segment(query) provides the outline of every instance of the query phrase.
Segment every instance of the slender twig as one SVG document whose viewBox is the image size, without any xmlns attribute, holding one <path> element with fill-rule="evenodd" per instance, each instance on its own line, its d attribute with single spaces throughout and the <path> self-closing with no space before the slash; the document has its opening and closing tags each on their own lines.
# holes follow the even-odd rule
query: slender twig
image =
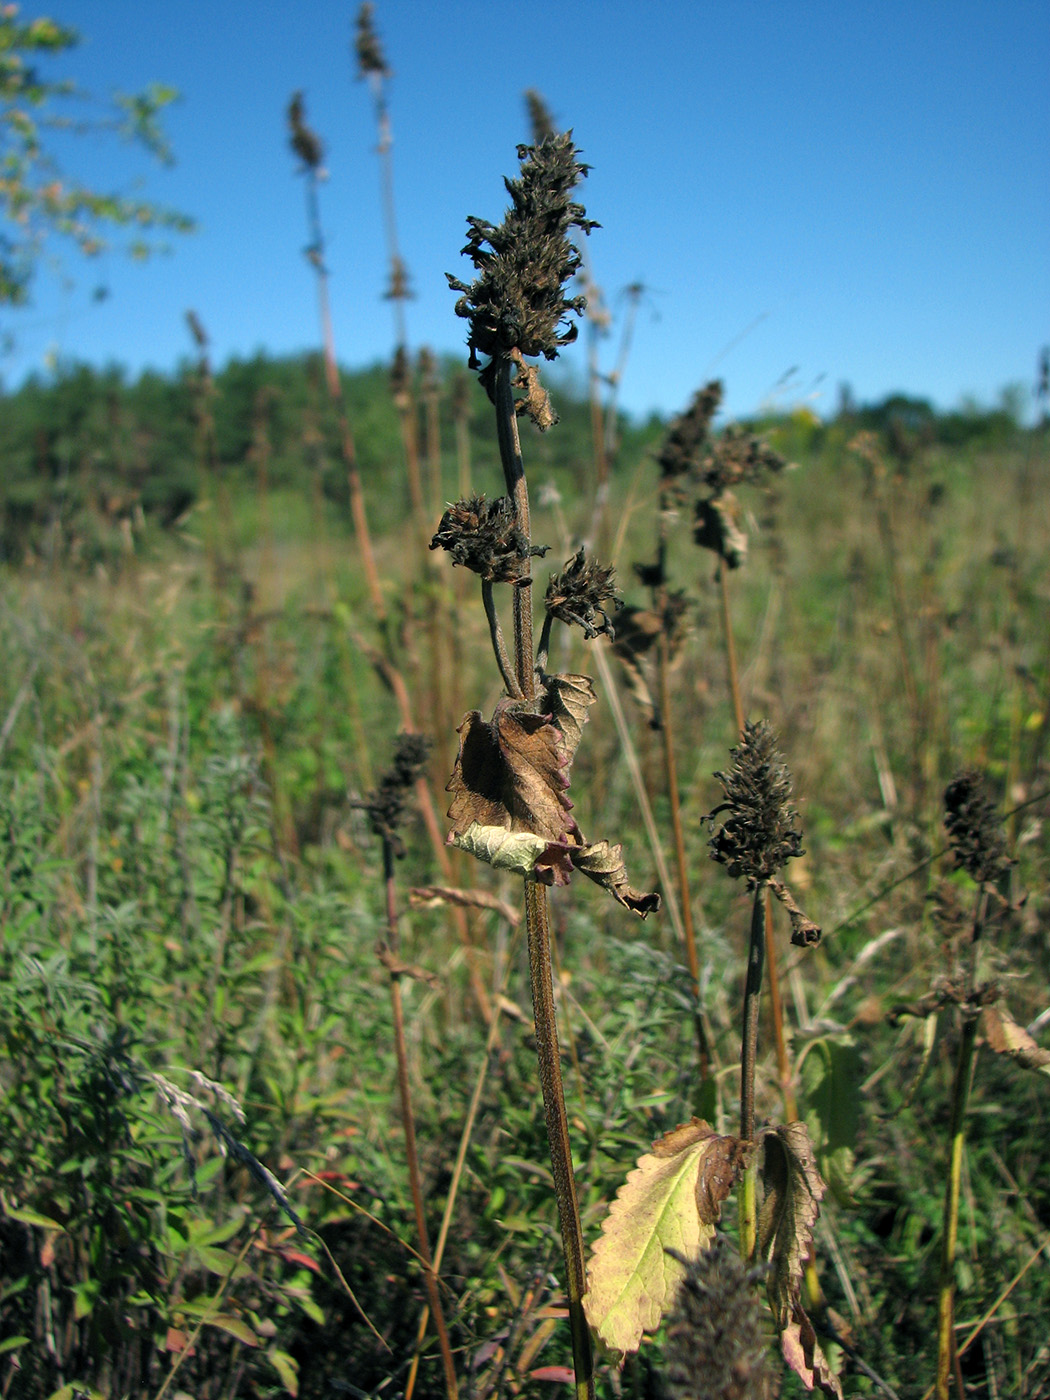
<svg viewBox="0 0 1050 1400">
<path fill-rule="evenodd" d="M 482 597 L 494 652 L 508 695 L 515 699 L 522 699 L 522 692 L 513 670 L 513 664 L 507 652 L 506 645 L 494 600 L 492 582 L 487 579 L 482 579 Z"/>
</svg>

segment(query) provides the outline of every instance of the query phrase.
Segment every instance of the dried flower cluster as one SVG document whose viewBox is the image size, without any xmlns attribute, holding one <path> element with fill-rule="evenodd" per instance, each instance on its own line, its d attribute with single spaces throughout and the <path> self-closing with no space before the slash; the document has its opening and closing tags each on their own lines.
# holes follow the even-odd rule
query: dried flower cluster
<svg viewBox="0 0 1050 1400">
<path fill-rule="evenodd" d="M 391 71 L 386 62 L 373 21 L 374 5 L 366 2 L 361 5 L 357 15 L 354 48 L 358 63 L 358 77 L 362 78 L 373 74 L 379 78 L 389 77 Z"/>
<path fill-rule="evenodd" d="M 970 770 L 958 774 L 945 789 L 945 825 L 957 865 L 966 870 L 979 885 L 993 883 L 1007 871 L 1012 863 L 1007 853 L 1005 836 L 995 806 L 987 796 L 983 778 L 978 772 Z"/>
<path fill-rule="evenodd" d="M 462 252 L 471 259 L 479 276 L 469 285 L 447 273 L 450 288 L 463 294 L 455 306 L 457 314 L 469 320 L 470 369 L 482 369 L 479 377 L 492 397 L 498 362 L 519 355 L 554 359 L 560 347 L 576 339 L 576 326 L 565 320 L 569 313 L 583 311 L 584 297 L 565 298 L 562 285 L 577 273 L 581 256 L 567 236 L 573 226 L 587 233 L 597 224 L 587 219 L 583 206 L 570 200 L 570 192 L 588 168 L 580 163 L 570 133 L 547 137 L 536 146 L 518 146 L 521 169 L 519 179 L 505 181 L 512 203 L 499 227 L 473 216 L 468 219 L 469 239 Z M 491 357 L 484 369 L 478 354 Z"/>
<path fill-rule="evenodd" d="M 749 890 L 770 881 L 788 860 L 803 855 L 801 826 L 797 812 L 789 805 L 793 789 L 790 774 L 776 745 L 775 736 L 768 722 L 746 723 L 740 745 L 731 751 L 734 762 L 730 771 L 716 773 L 727 799 L 709 813 L 710 822 L 720 813 L 728 813 L 709 843 L 711 858 L 726 866 L 730 877 L 746 877 Z"/>
<path fill-rule="evenodd" d="M 489 582 L 519 583 L 529 577 L 529 559 L 546 553 L 546 547 L 532 546 L 518 525 L 512 503 L 504 496 L 488 502 L 484 496 L 473 496 L 448 506 L 430 543 L 430 549 L 442 548 L 451 554 L 454 562 L 465 566 Z"/>
<path fill-rule="evenodd" d="M 665 484 L 689 473 L 699 467 L 699 449 L 708 436 L 711 422 L 722 400 L 723 386 L 720 381 L 712 381 L 696 392 L 689 408 L 672 422 L 666 438 L 656 458 Z"/>
<path fill-rule="evenodd" d="M 398 859 L 403 858 L 405 849 L 398 830 L 403 817 L 405 799 L 421 774 L 431 747 L 429 739 L 420 734 L 402 733 L 398 739 L 391 768 L 382 777 L 378 786 L 364 802 L 355 804 L 367 812 L 373 832 L 384 841 L 389 843 Z"/>
<path fill-rule="evenodd" d="M 769 1359 L 769 1345 L 764 1326 L 764 1309 L 756 1289 L 764 1270 L 747 1268 L 726 1237 L 720 1235 L 689 1264 L 667 1330 L 665 1383 L 671 1400 L 772 1400 L 779 1392 L 779 1383 Z"/>
<path fill-rule="evenodd" d="M 547 138 L 556 135 L 556 129 L 552 116 L 542 95 L 536 89 L 527 89 L 524 94 L 533 135 L 533 144 L 537 145 Z"/>
<path fill-rule="evenodd" d="M 700 464 L 702 478 L 713 494 L 717 495 L 739 484 L 757 484 L 768 473 L 775 474 L 787 468 L 788 462 L 761 438 L 736 425 L 729 425 L 713 443 L 710 452 L 706 454 Z"/>
<path fill-rule="evenodd" d="M 290 100 L 287 115 L 290 131 L 290 145 L 307 170 L 315 173 L 320 169 L 324 155 L 323 143 L 314 131 L 306 125 L 304 114 L 304 101 L 302 91 L 296 91 Z"/>
<path fill-rule="evenodd" d="M 611 567 L 604 567 L 587 558 L 582 547 L 568 562 L 563 570 L 551 577 L 545 596 L 546 610 L 554 617 L 567 624 L 581 626 L 588 640 L 603 634 L 613 638 L 614 632 L 608 609 L 614 610 L 621 605 L 615 590 L 615 570 Z"/>
</svg>

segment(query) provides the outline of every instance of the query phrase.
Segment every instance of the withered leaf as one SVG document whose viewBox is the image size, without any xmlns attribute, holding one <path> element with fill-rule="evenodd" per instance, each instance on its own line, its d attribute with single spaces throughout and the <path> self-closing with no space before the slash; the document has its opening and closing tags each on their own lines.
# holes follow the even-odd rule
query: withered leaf
<svg viewBox="0 0 1050 1400">
<path fill-rule="evenodd" d="M 609 1348 L 624 1353 L 637 1350 L 643 1334 L 655 1331 L 674 1298 L 685 1272 L 682 1260 L 694 1260 L 714 1237 L 714 1222 L 703 1219 L 697 1207 L 698 1181 L 710 1156 L 724 1160 L 737 1140 L 719 1137 L 703 1120 L 695 1120 L 670 1132 L 640 1159 L 618 1192 L 602 1225 L 602 1234 L 592 1250 L 584 1308 L 589 1322 Z"/>
<path fill-rule="evenodd" d="M 541 679 L 542 688 L 538 701 L 538 709 L 549 716 L 562 735 L 568 757 L 571 761 L 579 744 L 588 709 L 597 700 L 592 679 L 584 674 L 543 675 Z"/>
<path fill-rule="evenodd" d="M 572 848 L 570 854 L 573 867 L 606 889 L 623 905 L 643 918 L 660 908 L 661 901 L 659 893 L 640 893 L 628 883 L 622 849 L 619 844 L 613 845 L 604 840 L 593 844 Z"/>
<path fill-rule="evenodd" d="M 1005 1055 L 1024 1068 L 1050 1075 L 1050 1051 L 1040 1046 L 1028 1033 L 1026 1029 L 1016 1022 L 1003 1005 L 989 1005 L 981 1012 L 981 1027 L 990 1048 L 997 1053 Z"/>
<path fill-rule="evenodd" d="M 578 828 L 569 814 L 572 805 L 566 795 L 568 755 L 560 730 L 545 716 L 514 707 L 512 700 L 499 703 L 490 724 L 476 710 L 467 715 L 460 728 L 460 750 L 448 789 L 453 795 L 448 814 L 453 824 L 453 838 L 461 837 L 472 823 L 514 832 L 527 832 L 555 843 L 572 839 Z"/>
<path fill-rule="evenodd" d="M 762 1179 L 765 1195 L 759 1214 L 757 1253 L 771 1265 L 766 1288 L 786 1361 L 812 1389 L 817 1384 L 825 1394 L 842 1399 L 841 1387 L 822 1352 L 801 1302 L 801 1281 L 814 1226 L 826 1187 L 818 1170 L 814 1152 L 805 1123 L 797 1122 L 767 1130 L 760 1137 L 762 1153 Z"/>
<path fill-rule="evenodd" d="M 442 886 L 411 887 L 408 892 L 411 906 L 428 908 L 444 904 L 486 909 L 495 912 L 513 926 L 521 920 L 521 912 L 504 901 L 490 891 L 478 889 L 464 889 Z"/>
<path fill-rule="evenodd" d="M 718 554 L 730 569 L 736 569 L 746 561 L 748 543 L 747 537 L 740 525 L 740 508 L 732 493 L 727 491 L 713 497 L 701 500 L 697 503 L 694 537 L 696 543 Z"/>
<path fill-rule="evenodd" d="M 473 821 L 462 833 L 452 832 L 449 843 L 498 869 L 513 871 L 524 876 L 533 876 L 543 884 L 567 884 L 572 868 L 565 845 L 547 842 L 544 838 L 527 831 L 512 832 L 501 826 L 485 826 Z"/>
</svg>

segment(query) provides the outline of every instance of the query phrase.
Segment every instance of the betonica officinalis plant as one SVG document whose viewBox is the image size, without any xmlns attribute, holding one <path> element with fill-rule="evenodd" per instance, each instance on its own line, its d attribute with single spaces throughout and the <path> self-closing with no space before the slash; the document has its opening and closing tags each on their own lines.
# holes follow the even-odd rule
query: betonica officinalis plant
<svg viewBox="0 0 1050 1400">
<path fill-rule="evenodd" d="M 533 561 L 547 552 L 531 539 L 528 485 L 517 426 L 523 415 L 544 432 L 557 422 L 534 360 L 541 356 L 551 361 L 578 333 L 571 317 L 583 310 L 583 298 L 565 292 L 581 261 L 570 235 L 596 227 L 570 195 L 588 168 L 580 163 L 571 133 L 547 135 L 534 146 L 519 146 L 520 176 L 505 182 L 511 204 L 499 226 L 470 216 L 465 252 L 477 274 L 470 284 L 449 275 L 450 286 L 461 295 L 455 311 L 469 322 L 469 359 L 493 405 L 506 494 L 489 500 L 481 494 L 448 507 L 431 544 L 479 576 L 490 636 L 504 691 L 490 720 L 474 710 L 461 723 L 459 752 L 450 784 L 451 844 L 522 876 L 539 1072 L 563 1247 L 577 1397 L 594 1396 L 591 1338 L 583 1310 L 585 1279 L 584 1253 L 560 1065 L 552 975 L 547 886 L 565 885 L 576 870 L 606 888 L 621 904 L 643 917 L 660 906 L 659 895 L 637 892 L 628 882 L 620 845 L 587 842 L 572 814 L 568 774 L 595 691 L 589 676 L 546 673 L 551 628 L 555 622 L 581 627 L 588 640 L 609 633 L 617 602 L 613 572 L 578 551 L 548 583 L 538 647 L 533 628 Z M 508 650 L 497 604 L 496 586 L 511 593 L 512 645 Z"/>
</svg>

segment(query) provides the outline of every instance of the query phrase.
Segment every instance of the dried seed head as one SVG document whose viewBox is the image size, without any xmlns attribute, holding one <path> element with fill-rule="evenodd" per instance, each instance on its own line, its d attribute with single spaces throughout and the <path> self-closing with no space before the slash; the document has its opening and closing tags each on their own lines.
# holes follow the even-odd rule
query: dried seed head
<svg viewBox="0 0 1050 1400">
<path fill-rule="evenodd" d="M 286 113 L 290 130 L 290 145 L 303 164 L 304 168 L 312 172 L 319 172 L 324 156 L 324 147 L 319 137 L 306 124 L 304 117 L 304 101 L 302 91 L 297 91 L 292 96 Z"/>
<path fill-rule="evenodd" d="M 669 1321 L 665 1347 L 667 1391 L 672 1400 L 771 1400 L 779 1394 L 779 1381 L 770 1363 L 769 1343 L 764 1324 L 765 1311 L 757 1289 L 765 1270 L 747 1269 L 725 1236 L 719 1236 L 693 1261 L 687 1262 L 685 1276 Z"/>
<path fill-rule="evenodd" d="M 391 71 L 387 65 L 373 21 L 374 5 L 366 2 L 361 5 L 357 15 L 354 48 L 358 63 L 358 79 L 374 75 L 378 78 L 390 77 Z"/>
<path fill-rule="evenodd" d="M 777 474 L 788 466 L 786 459 L 776 452 L 762 439 L 737 425 L 728 425 L 700 463 L 701 476 L 713 494 L 717 495 L 739 484 L 758 484 L 767 473 Z"/>
<path fill-rule="evenodd" d="M 533 135 L 533 144 L 538 145 L 547 138 L 556 135 L 556 129 L 549 109 L 542 95 L 536 89 L 527 89 L 524 94 Z"/>
<path fill-rule="evenodd" d="M 364 802 L 354 804 L 367 812 L 373 832 L 389 844 L 399 859 L 405 855 L 405 849 L 398 830 L 403 818 L 405 799 L 421 774 L 431 747 L 430 740 L 420 734 L 402 733 L 398 739 L 391 768 L 382 777 L 378 786 Z"/>
<path fill-rule="evenodd" d="M 499 227 L 473 216 L 468 218 L 469 239 L 462 252 L 471 259 L 479 276 L 469 285 L 446 273 L 451 288 L 463 294 L 456 305 L 456 313 L 469 320 L 469 367 L 482 370 L 479 377 L 492 397 L 498 363 L 517 354 L 555 359 L 560 347 L 576 339 L 577 327 L 564 319 L 571 313 L 580 313 L 586 303 L 584 297 L 565 298 L 562 286 L 580 267 L 580 254 L 567 235 L 573 226 L 587 233 L 597 224 L 587 219 L 582 205 L 570 201 L 569 194 L 588 168 L 580 163 L 570 133 L 549 136 L 535 146 L 519 146 L 520 178 L 504 181 L 512 203 Z M 491 357 L 484 368 L 478 354 Z"/>
<path fill-rule="evenodd" d="M 614 632 L 607 608 L 616 609 L 621 605 L 615 590 L 615 570 L 611 567 L 604 567 L 586 557 L 582 547 L 568 562 L 563 570 L 551 577 L 545 596 L 545 605 L 548 613 L 566 624 L 580 626 L 589 640 L 603 634 L 613 638 Z"/>
<path fill-rule="evenodd" d="M 398 344 L 391 363 L 390 378 L 392 396 L 396 405 L 403 408 L 411 402 L 412 368 L 407 349 L 404 344 Z"/>
<path fill-rule="evenodd" d="M 787 861 L 803 854 L 801 829 L 798 813 L 789 805 L 792 792 L 791 777 L 781 754 L 777 751 L 774 732 L 767 722 L 747 723 L 739 746 L 731 751 L 734 765 L 728 772 L 715 773 L 727 798 L 707 816 L 712 823 L 719 813 L 728 813 L 709 843 L 711 858 L 726 866 L 731 877 L 745 876 L 750 890 L 771 880 Z"/>
<path fill-rule="evenodd" d="M 987 796 L 983 778 L 978 772 L 970 770 L 958 774 L 945 789 L 945 825 L 957 865 L 966 870 L 979 885 L 995 882 L 1013 863 L 1007 853 L 1005 835 L 1000 824 L 995 806 Z"/>
<path fill-rule="evenodd" d="M 455 563 L 463 565 L 490 582 L 518 583 L 529 577 L 529 559 L 546 553 L 546 547 L 531 546 L 517 523 L 512 503 L 505 496 L 488 502 L 483 496 L 474 496 L 451 505 L 444 513 L 430 545 L 430 549 L 443 548 L 451 554 Z"/>
<path fill-rule="evenodd" d="M 712 419 L 721 402 L 724 387 L 720 381 L 712 381 L 696 392 L 689 408 L 673 421 L 657 457 L 663 479 L 667 483 L 696 469 L 699 461 L 699 449 L 707 437 Z"/>
<path fill-rule="evenodd" d="M 394 301 L 411 300 L 414 294 L 411 288 L 408 271 L 404 261 L 397 255 L 391 257 L 390 280 L 383 299 Z"/>
</svg>

